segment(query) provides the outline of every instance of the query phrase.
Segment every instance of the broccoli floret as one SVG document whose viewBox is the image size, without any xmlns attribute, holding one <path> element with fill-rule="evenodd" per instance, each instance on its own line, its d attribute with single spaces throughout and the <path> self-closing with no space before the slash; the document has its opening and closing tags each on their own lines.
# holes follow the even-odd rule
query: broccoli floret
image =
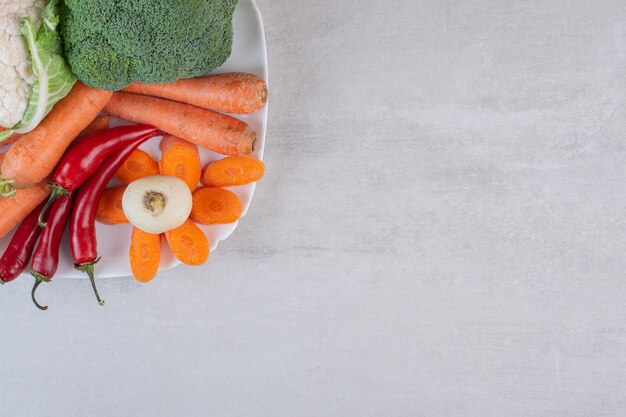
<svg viewBox="0 0 626 417">
<path fill-rule="evenodd" d="M 60 25 L 63 38 L 66 58 L 77 78 L 90 86 L 110 90 L 119 90 L 134 81 L 149 83 L 163 83 L 205 74 L 223 64 L 231 53 L 233 33 L 232 26 L 232 16 L 238 0 L 63 0 L 60 12 L 61 21 Z"/>
</svg>

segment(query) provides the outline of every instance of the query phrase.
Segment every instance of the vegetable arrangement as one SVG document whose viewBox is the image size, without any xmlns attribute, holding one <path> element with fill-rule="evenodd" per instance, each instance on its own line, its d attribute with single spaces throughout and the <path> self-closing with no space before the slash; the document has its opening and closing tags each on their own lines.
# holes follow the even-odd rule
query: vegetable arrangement
<svg viewBox="0 0 626 417">
<path fill-rule="evenodd" d="M 263 108 L 268 101 L 267 83 L 253 74 L 233 73 L 203 76 L 229 58 L 232 41 L 232 16 L 237 0 L 171 1 L 161 0 L 123 0 L 114 4 L 104 1 L 52 0 L 42 14 L 43 23 L 38 30 L 30 19 L 23 19 L 23 32 L 31 54 L 35 82 L 29 106 L 22 121 L 10 129 L 0 128 L 0 141 L 9 148 L 0 155 L 0 238 L 16 229 L 0 261 L 0 283 L 9 283 L 29 268 L 35 280 L 30 296 L 38 309 L 48 309 L 36 300 L 36 288 L 53 279 L 58 267 L 62 239 L 67 227 L 74 266 L 88 277 L 99 305 L 104 305 L 96 286 L 96 266 L 99 262 L 96 220 L 110 228 L 128 224 L 132 226 L 129 254 L 130 269 L 138 282 L 148 282 L 157 275 L 164 243 L 180 262 L 197 267 L 208 261 L 211 244 L 199 225 L 236 223 L 244 211 L 238 196 L 230 189 L 262 179 L 265 168 L 263 162 L 252 156 L 258 138 L 255 130 L 232 114 L 250 114 Z M 138 148 L 147 141 L 160 136 L 160 159 Z M 199 147 L 221 154 L 221 158 L 202 166 Z M 112 117 L 131 124 L 109 128 Z M 162 25 L 162 16 L 179 24 Z M 108 186 L 113 178 L 123 185 Z M 159 19 L 149 17 L 158 10 Z M 190 45 L 185 39 L 198 39 Z"/>
</svg>

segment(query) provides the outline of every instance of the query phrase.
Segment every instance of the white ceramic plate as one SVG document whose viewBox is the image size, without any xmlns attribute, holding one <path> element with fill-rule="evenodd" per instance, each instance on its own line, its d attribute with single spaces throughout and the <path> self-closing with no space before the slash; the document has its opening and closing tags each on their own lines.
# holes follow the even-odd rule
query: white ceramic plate
<svg viewBox="0 0 626 417">
<path fill-rule="evenodd" d="M 260 12 L 253 0 L 239 0 L 234 16 L 234 41 L 231 58 L 214 73 L 235 72 L 247 72 L 255 74 L 268 81 L 268 70 L 266 48 L 263 24 Z M 103 258 L 96 266 L 96 278 L 128 276 L 132 276 L 128 256 L 130 243 L 131 225 L 105 225 L 97 223 L 98 254 Z M 251 115 L 236 116 L 250 125 L 259 135 L 254 155 L 262 159 L 264 150 L 267 118 L 267 107 Z M 55 278 L 86 278 L 84 274 L 74 269 L 68 240 L 67 231 L 61 248 L 59 269 Z M 237 223 L 225 225 L 199 225 L 207 235 L 213 252 L 220 241 L 228 238 L 237 227 Z M 256 184 L 249 185 L 229 188 L 241 199 L 244 216 L 251 202 Z M 160 271 L 170 269 L 180 264 L 163 240 Z M 160 138 L 151 140 L 141 148 L 158 158 L 160 154 L 158 148 Z M 203 164 L 224 157 L 218 154 L 202 149 L 200 153 Z M 12 234 L 0 240 L 0 250 L 4 250 L 11 238 Z M 112 125 L 120 124 L 119 121 L 114 121 Z M 116 185 L 114 180 L 110 185 Z"/>
</svg>

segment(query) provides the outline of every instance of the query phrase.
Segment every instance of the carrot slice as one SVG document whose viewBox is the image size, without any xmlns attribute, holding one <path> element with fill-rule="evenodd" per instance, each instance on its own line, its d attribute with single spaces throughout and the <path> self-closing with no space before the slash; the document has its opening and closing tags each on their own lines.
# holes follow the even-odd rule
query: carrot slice
<svg viewBox="0 0 626 417">
<path fill-rule="evenodd" d="M 190 219 L 197 223 L 204 224 L 224 224 L 236 222 L 240 217 L 242 212 L 242 206 L 240 201 L 234 193 L 228 190 L 221 188 L 205 188 L 203 187 L 196 190 L 193 194 L 193 204 Z"/>
<path fill-rule="evenodd" d="M 221 154 L 230 155 L 249 154 L 253 152 L 257 137 L 253 129 L 244 122 L 233 117 L 198 107 L 173 101 L 130 93 L 115 92 L 103 110 L 111 115 L 135 123 L 142 123 L 152 125 L 165 132 Z"/>
<path fill-rule="evenodd" d="M 97 220 L 105 224 L 117 224 L 128 223 L 128 219 L 124 213 L 122 205 L 122 198 L 127 186 L 123 186 L 119 187 L 107 188 L 103 193 L 99 202 L 97 213 Z"/>
<path fill-rule="evenodd" d="M 201 174 L 201 164 L 197 146 L 174 136 L 168 136 L 161 141 L 160 148 L 162 152 L 162 156 L 159 164 L 161 174 L 175 176 L 186 182 L 192 192 L 197 188 Z"/>
<path fill-rule="evenodd" d="M 201 181 L 203 185 L 215 187 L 223 187 L 244 185 L 252 182 L 257 181 L 263 177 L 265 170 L 265 164 L 260 160 L 251 156 L 231 156 L 208 164 L 202 169 Z"/>
<path fill-rule="evenodd" d="M 138 179 L 159 174 L 159 166 L 152 156 L 143 150 L 137 149 L 130 156 L 123 164 L 116 173 L 115 176 L 121 181 L 126 184 L 128 184 Z"/>
<path fill-rule="evenodd" d="M 137 228 L 133 228 L 131 239 L 131 244 L 129 254 L 130 264 L 132 272 L 136 280 L 140 282 L 148 282 L 154 278 L 157 274 L 160 262 L 161 244 L 161 235 L 157 234 L 151 234 L 143 231 Z"/>
<path fill-rule="evenodd" d="M 165 233 L 166 239 L 175 257 L 180 261 L 188 265 L 196 266 L 201 265 L 207 261 L 210 251 L 208 240 L 203 231 L 195 224 L 188 219 L 185 223 L 177 228 Z"/>
<path fill-rule="evenodd" d="M 222 74 L 183 79 L 171 83 L 159 84 L 146 84 L 135 82 L 122 90 L 127 92 L 160 97 L 228 113 L 243 114 L 249 114 L 264 107 L 268 98 L 268 91 L 266 83 L 254 74 L 244 73 L 227 73 Z"/>
</svg>

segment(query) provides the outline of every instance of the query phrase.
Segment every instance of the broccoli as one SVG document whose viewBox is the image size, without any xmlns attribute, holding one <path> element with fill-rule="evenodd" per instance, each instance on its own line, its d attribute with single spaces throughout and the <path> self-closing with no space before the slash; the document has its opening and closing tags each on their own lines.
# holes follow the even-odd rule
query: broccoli
<svg viewBox="0 0 626 417">
<path fill-rule="evenodd" d="M 61 28 L 66 58 L 75 75 L 87 85 L 108 90 L 119 90 L 134 81 L 149 83 L 163 83 L 205 74 L 223 64 L 230 55 L 233 37 L 232 18 L 237 0 L 63 0 L 60 10 Z"/>
</svg>

